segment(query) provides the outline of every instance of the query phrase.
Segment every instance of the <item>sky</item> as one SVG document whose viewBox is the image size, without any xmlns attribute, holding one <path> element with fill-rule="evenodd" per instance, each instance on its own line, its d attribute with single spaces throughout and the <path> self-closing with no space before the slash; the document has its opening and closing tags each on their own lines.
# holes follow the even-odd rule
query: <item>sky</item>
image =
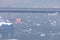
<svg viewBox="0 0 60 40">
<path fill-rule="evenodd" d="M 0 9 L 1 7 L 4 8 L 2 7 L 11 8 L 60 8 L 60 0 L 0 0 Z"/>
</svg>

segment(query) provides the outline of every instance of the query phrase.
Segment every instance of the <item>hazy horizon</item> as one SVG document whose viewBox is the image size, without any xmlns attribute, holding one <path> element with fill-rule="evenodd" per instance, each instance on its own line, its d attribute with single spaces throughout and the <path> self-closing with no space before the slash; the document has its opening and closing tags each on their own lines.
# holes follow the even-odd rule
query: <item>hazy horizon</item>
<svg viewBox="0 0 60 40">
<path fill-rule="evenodd" d="M 60 8 L 60 0 L 0 0 L 0 7 L 4 7 L 3 8 L 5 7 L 8 8 Z"/>
</svg>

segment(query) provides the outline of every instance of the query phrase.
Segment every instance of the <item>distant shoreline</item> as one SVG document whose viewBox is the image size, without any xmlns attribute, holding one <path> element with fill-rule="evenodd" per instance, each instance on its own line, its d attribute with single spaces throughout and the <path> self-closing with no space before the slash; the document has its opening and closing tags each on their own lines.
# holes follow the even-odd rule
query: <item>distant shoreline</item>
<svg viewBox="0 0 60 40">
<path fill-rule="evenodd" d="M 21 13 L 26 12 L 38 13 L 55 13 L 56 12 L 60 13 L 60 8 L 0 8 L 0 12 L 23 12 Z"/>
</svg>

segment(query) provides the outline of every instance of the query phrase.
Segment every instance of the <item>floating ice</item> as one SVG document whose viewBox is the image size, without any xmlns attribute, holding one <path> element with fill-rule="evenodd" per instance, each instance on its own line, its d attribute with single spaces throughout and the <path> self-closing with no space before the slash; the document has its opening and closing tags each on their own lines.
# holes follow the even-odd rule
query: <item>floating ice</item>
<svg viewBox="0 0 60 40">
<path fill-rule="evenodd" d="M 49 20 L 50 24 L 55 26 L 57 22 L 54 20 L 50 20 L 52 19 Z"/>
<path fill-rule="evenodd" d="M 56 13 L 49 13 L 48 16 L 56 16 L 58 14 Z"/>
<path fill-rule="evenodd" d="M 41 34 L 41 37 L 46 36 L 46 34 Z"/>
<path fill-rule="evenodd" d="M 22 32 L 29 32 L 29 30 L 22 30 Z"/>
<path fill-rule="evenodd" d="M 52 25 L 55 23 L 51 22 L 51 26 Z"/>
<path fill-rule="evenodd" d="M 54 21 L 55 24 L 58 22 Z"/>
<path fill-rule="evenodd" d="M 51 22 L 51 25 L 56 26 L 56 21 L 55 23 Z"/>
<path fill-rule="evenodd" d="M 33 30 L 31 29 L 33 28 L 29 28 L 29 31 Z"/>
<path fill-rule="evenodd" d="M 38 23 L 35 25 L 40 26 L 40 24 Z"/>
<path fill-rule="evenodd" d="M 5 39 L 8 40 L 20 40 L 18 39 Z"/>
<path fill-rule="evenodd" d="M 52 20 L 49 20 L 50 23 Z"/>
<path fill-rule="evenodd" d="M 29 32 L 33 29 L 30 28 L 29 29 L 23 30 L 21 31 L 25 32 Z"/>
<path fill-rule="evenodd" d="M 0 33 L 0 38 L 2 38 L 2 35 Z"/>
</svg>

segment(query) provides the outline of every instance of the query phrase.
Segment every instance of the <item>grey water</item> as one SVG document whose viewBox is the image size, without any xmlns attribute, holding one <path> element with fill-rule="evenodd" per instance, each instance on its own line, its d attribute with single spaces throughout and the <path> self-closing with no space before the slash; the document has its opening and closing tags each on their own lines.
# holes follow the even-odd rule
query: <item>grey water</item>
<svg viewBox="0 0 60 40">
<path fill-rule="evenodd" d="M 32 13 L 30 12 L 26 13 L 22 12 L 24 13 L 21 13 L 17 12 L 19 13 L 15 12 L 17 13 L 13 12 L 15 13 L 11 12 L 10 13 L 8 12 L 2 12 L 1 11 L 0 16 L 4 17 L 8 19 L 13 23 L 15 24 L 15 27 L 14 32 L 12 36 L 8 36 L 10 35 L 6 36 L 8 35 L 3 32 L 2 34 L 4 35 L 1 35 L 0 33 L 0 39 L 2 40 L 6 40 L 4 39 L 9 40 L 15 40 L 13 39 L 18 40 L 60 40 L 60 13 L 56 12 L 52 13 Z M 21 18 L 22 22 L 20 23 L 16 23 L 16 19 L 15 21 L 16 18 Z"/>
</svg>

